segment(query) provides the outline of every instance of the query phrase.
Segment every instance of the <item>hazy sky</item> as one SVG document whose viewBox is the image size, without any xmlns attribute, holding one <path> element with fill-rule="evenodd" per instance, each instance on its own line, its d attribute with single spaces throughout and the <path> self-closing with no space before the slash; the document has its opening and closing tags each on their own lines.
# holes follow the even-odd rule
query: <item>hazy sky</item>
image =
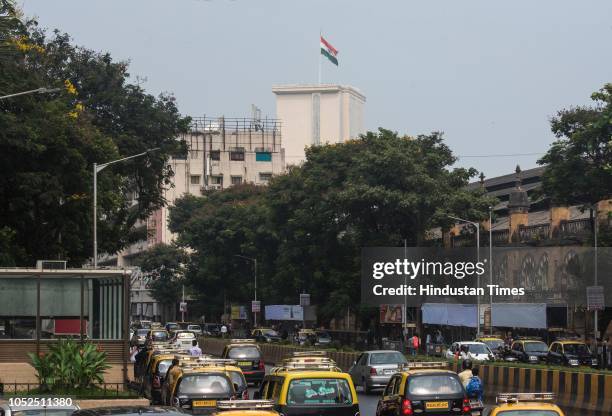
<svg viewBox="0 0 612 416">
<path fill-rule="evenodd" d="M 275 102 L 270 86 L 283 83 L 313 83 L 317 81 L 320 31 L 339 51 L 339 67 L 323 64 L 323 82 L 348 84 L 359 88 L 366 96 L 366 129 L 386 128 L 413 135 L 443 130 L 448 144 L 458 156 L 545 152 L 553 138 L 549 128 L 549 117 L 560 109 L 589 103 L 590 94 L 612 79 L 612 0 L 464 0 L 428 1 L 396 0 L 109 0 L 19 0 L 27 16 L 37 16 L 42 27 L 57 28 L 70 34 L 76 43 L 95 50 L 110 52 L 115 59 L 131 61 L 130 74 L 147 78 L 144 86 L 150 93 L 173 92 L 182 114 L 236 117 L 250 116 L 250 104 L 257 104 L 265 115 L 275 116 Z M 524 168 L 534 167 L 537 155 L 514 157 L 460 158 L 459 165 L 476 167 L 488 176 L 510 173 L 518 162 Z"/>
</svg>

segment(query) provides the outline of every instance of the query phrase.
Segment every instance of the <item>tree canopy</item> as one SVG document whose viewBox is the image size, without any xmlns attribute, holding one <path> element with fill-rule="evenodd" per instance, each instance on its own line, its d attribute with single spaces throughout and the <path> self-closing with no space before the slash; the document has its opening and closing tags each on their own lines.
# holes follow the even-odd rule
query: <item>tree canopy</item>
<svg viewBox="0 0 612 416">
<path fill-rule="evenodd" d="M 243 302 L 252 299 L 253 288 L 252 265 L 235 254 L 256 258 L 258 262 L 258 297 L 269 303 L 297 303 L 299 293 L 306 290 L 319 307 L 320 316 L 331 318 L 356 305 L 355 299 L 359 299 L 361 247 L 370 246 L 401 246 L 405 238 L 410 246 L 423 245 L 426 232 L 435 227 L 448 227 L 453 223 L 448 214 L 477 219 L 486 219 L 491 201 L 481 190 L 470 191 L 466 189 L 469 179 L 478 173 L 473 169 L 451 168 L 456 160 L 439 133 L 414 137 L 402 137 L 392 131 L 381 129 L 349 142 L 308 148 L 304 165 L 290 167 L 287 173 L 274 177 L 267 187 L 244 185 L 221 191 L 211 191 L 203 197 L 190 196 L 177 201 L 170 214 L 170 229 L 179 235 L 177 242 L 193 251 L 187 278 L 200 295 L 200 301 L 218 309 L 223 300 L 220 291 L 225 290 L 227 300 Z"/>
<path fill-rule="evenodd" d="M 184 283 L 185 272 L 189 259 L 187 253 L 183 250 L 173 245 L 159 244 L 145 252 L 138 257 L 137 262 L 149 284 L 153 298 L 162 305 L 176 305 L 181 297 L 182 287 Z"/>
<path fill-rule="evenodd" d="M 56 93 L 23 95 L 0 101 L 0 249 L 1 265 L 31 265 L 38 259 L 65 259 L 72 265 L 79 265 L 92 256 L 92 204 L 93 162 L 100 164 L 156 148 L 160 150 L 136 159 L 109 167 L 98 174 L 98 243 L 100 252 L 114 253 L 144 235 L 135 235 L 134 224 L 164 204 L 163 188 L 170 185 L 173 173 L 166 161 L 170 155 L 184 152 L 184 145 L 175 139 L 188 128 L 189 119 L 180 116 L 172 95 L 152 96 L 131 82 L 127 63 L 114 61 L 108 53 L 99 53 L 73 44 L 69 36 L 56 31 L 50 36 L 38 27 L 36 21 L 23 21 L 10 1 L 0 0 L 0 96 L 44 87 L 61 89 Z"/>
<path fill-rule="evenodd" d="M 573 204 L 591 205 L 601 200 L 612 197 L 612 84 L 606 84 L 603 88 L 591 95 L 594 105 L 577 107 L 559 111 L 551 121 L 551 128 L 557 139 L 545 155 L 538 162 L 547 166 L 543 178 L 544 193 L 555 203 L 568 205 Z"/>
</svg>

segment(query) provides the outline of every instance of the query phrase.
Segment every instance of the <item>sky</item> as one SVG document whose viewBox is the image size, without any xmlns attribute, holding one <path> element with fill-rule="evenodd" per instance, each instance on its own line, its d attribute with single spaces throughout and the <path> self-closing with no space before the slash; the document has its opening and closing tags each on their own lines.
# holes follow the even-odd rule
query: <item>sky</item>
<svg viewBox="0 0 612 416">
<path fill-rule="evenodd" d="M 612 0 L 426 0 L 75 0 L 18 0 L 27 17 L 37 17 L 41 26 L 69 33 L 77 44 L 95 50 L 109 52 L 117 60 L 130 60 L 130 74 L 150 93 L 172 92 L 182 114 L 193 116 L 249 117 L 254 103 L 266 116 L 275 117 L 275 98 L 271 91 L 272 85 L 288 83 L 317 83 L 320 33 L 338 50 L 339 67 L 323 62 L 322 82 L 355 86 L 366 95 L 365 128 L 370 131 L 382 127 L 412 136 L 443 130 L 446 142 L 459 158 L 457 166 L 472 166 L 490 177 L 513 172 L 518 163 L 524 169 L 535 167 L 537 159 L 547 150 L 554 137 L 550 130 L 550 119 L 558 110 L 591 103 L 590 94 L 612 80 Z"/>
</svg>

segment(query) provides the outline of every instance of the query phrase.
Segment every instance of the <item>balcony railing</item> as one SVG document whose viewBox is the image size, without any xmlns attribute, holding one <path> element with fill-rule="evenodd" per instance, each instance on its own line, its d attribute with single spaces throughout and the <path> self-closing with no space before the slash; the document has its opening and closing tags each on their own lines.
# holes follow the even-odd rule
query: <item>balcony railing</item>
<svg viewBox="0 0 612 416">
<path fill-rule="evenodd" d="M 534 242 L 549 239 L 550 235 L 550 223 L 545 223 L 547 224 L 542 224 L 526 226 L 519 226 L 518 233 L 518 242 Z"/>
<path fill-rule="evenodd" d="M 476 234 L 461 234 L 453 237 L 451 241 L 452 243 L 452 247 L 476 247 Z M 502 230 L 496 230 L 492 231 L 493 246 L 507 245 L 509 241 L 509 229 L 504 229 Z M 489 244 L 489 233 L 486 231 L 482 231 L 480 235 L 480 245 L 485 246 Z"/>
<path fill-rule="evenodd" d="M 565 221 L 561 221 L 558 230 L 558 238 L 568 239 L 585 238 L 591 236 L 592 232 L 592 224 L 590 218 L 585 218 L 579 219 Z"/>
</svg>

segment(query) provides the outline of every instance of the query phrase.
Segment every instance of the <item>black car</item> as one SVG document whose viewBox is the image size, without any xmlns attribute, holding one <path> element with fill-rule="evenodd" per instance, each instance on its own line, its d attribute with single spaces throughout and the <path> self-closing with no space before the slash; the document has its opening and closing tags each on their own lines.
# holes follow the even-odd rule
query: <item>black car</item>
<svg viewBox="0 0 612 416">
<path fill-rule="evenodd" d="M 195 371 L 185 373 L 180 376 L 173 391 L 170 400 L 173 406 L 189 411 L 193 414 L 213 414 L 216 410 L 218 400 L 232 400 L 236 399 L 236 392 L 233 384 L 229 376 L 224 372 L 213 371 L 207 372 L 201 372 Z"/>
<path fill-rule="evenodd" d="M 384 391 L 382 398 L 379 400 L 375 416 L 400 416 L 421 413 L 429 415 L 451 415 L 462 416 L 471 414 L 470 402 L 463 386 L 457 374 L 446 370 L 418 370 L 414 371 L 402 372 L 393 375 Z M 405 380 L 405 388 L 401 389 L 404 380 Z"/>
<path fill-rule="evenodd" d="M 74 412 L 71 416 L 140 416 L 144 415 L 147 416 L 184 416 L 185 412 L 181 409 L 172 407 L 160 406 L 117 406 L 115 407 L 105 407 L 82 409 Z"/>
<path fill-rule="evenodd" d="M 265 366 L 262 354 L 259 348 L 256 344 L 248 343 L 231 343 L 225 347 L 222 356 L 222 358 L 235 360 L 242 371 L 247 381 L 258 385 L 263 380 L 265 373 Z"/>
<path fill-rule="evenodd" d="M 588 346 L 584 342 L 577 340 L 560 340 L 552 343 L 549 349 L 547 359 L 549 363 L 574 367 L 581 366 L 591 366 L 596 367 L 598 363 L 596 358 L 594 358 Z"/>
<path fill-rule="evenodd" d="M 548 346 L 543 341 L 537 340 L 519 340 L 513 342 L 510 351 L 510 355 L 518 361 L 522 362 L 535 364 L 546 361 L 548 356 Z"/>
</svg>

